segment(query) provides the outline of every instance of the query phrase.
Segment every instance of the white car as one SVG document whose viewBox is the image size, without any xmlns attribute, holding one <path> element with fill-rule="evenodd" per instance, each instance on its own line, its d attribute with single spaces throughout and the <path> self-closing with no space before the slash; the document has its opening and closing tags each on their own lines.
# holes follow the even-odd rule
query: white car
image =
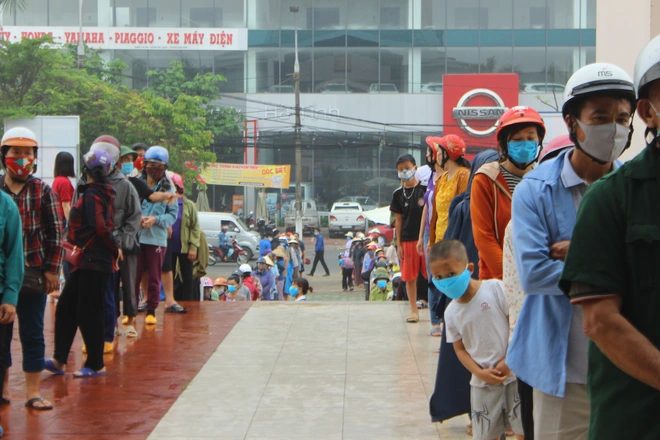
<svg viewBox="0 0 660 440">
<path fill-rule="evenodd" d="M 565 88 L 565 86 L 561 84 L 543 83 L 528 83 L 523 85 L 523 93 L 554 93 L 558 95 L 563 95 Z"/>
<path fill-rule="evenodd" d="M 329 217 L 329 236 L 332 237 L 343 234 L 350 231 L 364 231 L 366 226 L 366 222 L 361 205 L 359 203 L 351 202 L 337 202 L 332 205 Z"/>
<path fill-rule="evenodd" d="M 331 83 L 333 84 L 328 84 L 321 89 L 319 93 L 352 93 L 352 90 L 345 85 L 346 84 L 338 83 Z"/>
<path fill-rule="evenodd" d="M 422 85 L 420 91 L 420 93 L 442 93 L 443 91 L 443 84 L 441 83 L 428 83 Z"/>
<path fill-rule="evenodd" d="M 373 83 L 370 87 L 369 93 L 399 93 L 398 89 L 395 84 L 389 83 Z"/>
</svg>

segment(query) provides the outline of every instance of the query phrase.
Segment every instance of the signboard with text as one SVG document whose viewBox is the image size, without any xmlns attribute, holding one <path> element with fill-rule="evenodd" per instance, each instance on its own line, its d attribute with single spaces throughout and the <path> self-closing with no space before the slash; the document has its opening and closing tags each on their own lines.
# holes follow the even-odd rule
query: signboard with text
<svg viewBox="0 0 660 440">
<path fill-rule="evenodd" d="M 216 185 L 273 188 L 289 188 L 291 169 L 291 165 L 251 165 L 233 164 L 215 163 L 209 165 L 201 174 L 202 178 L 207 184 Z"/>
<path fill-rule="evenodd" d="M 443 84 L 444 100 L 443 105 L 444 135 L 455 134 L 463 138 L 468 148 L 468 158 L 486 148 L 492 148 L 496 147 L 495 133 L 497 120 L 508 108 L 518 105 L 519 92 L 518 87 L 518 74 L 469 74 L 443 75 Z"/>
<path fill-rule="evenodd" d="M 92 49 L 109 50 L 137 50 L 141 49 L 158 50 L 210 50 L 247 51 L 247 29 L 185 28 L 152 28 L 106 27 L 83 27 L 82 32 L 83 41 Z M 18 42 L 24 39 L 32 39 L 39 38 L 45 35 L 50 35 L 56 44 L 77 44 L 80 37 L 80 29 L 76 27 L 57 27 L 43 26 L 39 27 L 21 26 L 2 26 L 0 30 L 0 38 L 12 42 Z"/>
</svg>

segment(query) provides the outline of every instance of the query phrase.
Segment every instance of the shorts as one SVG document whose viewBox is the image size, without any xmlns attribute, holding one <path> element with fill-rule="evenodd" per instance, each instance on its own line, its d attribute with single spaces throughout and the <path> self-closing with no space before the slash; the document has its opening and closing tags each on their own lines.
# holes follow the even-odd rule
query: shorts
<svg viewBox="0 0 660 440">
<path fill-rule="evenodd" d="M 162 271 L 164 273 L 168 272 L 173 271 L 173 260 L 171 248 L 170 243 L 171 240 L 168 240 L 168 246 L 167 246 L 165 255 L 163 260 Z"/>
<path fill-rule="evenodd" d="M 477 387 L 471 386 L 471 410 L 473 429 L 473 439 L 490 440 L 497 438 L 504 434 L 506 429 L 511 429 L 516 434 L 523 435 L 520 400 L 517 388 L 517 381 L 508 384 L 488 385 L 484 387 Z"/>
<path fill-rule="evenodd" d="M 401 277 L 404 282 L 416 280 L 420 271 L 426 279 L 426 270 L 425 257 L 419 255 L 416 248 L 417 246 L 417 241 L 406 241 L 401 243 L 404 254 L 404 258 L 401 263 Z"/>
</svg>

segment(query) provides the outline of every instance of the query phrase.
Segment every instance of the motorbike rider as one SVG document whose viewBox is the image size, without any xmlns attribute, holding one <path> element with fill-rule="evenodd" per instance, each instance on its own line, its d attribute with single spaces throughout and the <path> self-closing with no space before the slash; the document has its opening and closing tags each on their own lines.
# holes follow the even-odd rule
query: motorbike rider
<svg viewBox="0 0 660 440">
<path fill-rule="evenodd" d="M 273 251 L 271 243 L 273 236 L 273 235 L 271 231 L 267 231 L 266 230 L 265 235 L 260 242 L 260 254 L 262 257 L 266 256 Z"/>
<path fill-rule="evenodd" d="M 223 252 L 225 258 L 227 261 L 230 257 L 230 249 L 231 249 L 229 241 L 226 235 L 228 228 L 226 225 L 223 225 L 219 234 L 218 246 Z"/>
</svg>

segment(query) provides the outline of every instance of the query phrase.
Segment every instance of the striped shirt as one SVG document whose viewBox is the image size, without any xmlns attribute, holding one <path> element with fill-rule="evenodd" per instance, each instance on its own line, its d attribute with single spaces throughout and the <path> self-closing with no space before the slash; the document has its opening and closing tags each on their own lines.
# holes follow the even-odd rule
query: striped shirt
<svg viewBox="0 0 660 440">
<path fill-rule="evenodd" d="M 513 194 L 516 187 L 522 180 L 522 177 L 518 176 L 515 175 L 509 172 L 501 165 L 500 166 L 500 170 L 507 183 L 508 186 L 512 194 Z"/>
</svg>

